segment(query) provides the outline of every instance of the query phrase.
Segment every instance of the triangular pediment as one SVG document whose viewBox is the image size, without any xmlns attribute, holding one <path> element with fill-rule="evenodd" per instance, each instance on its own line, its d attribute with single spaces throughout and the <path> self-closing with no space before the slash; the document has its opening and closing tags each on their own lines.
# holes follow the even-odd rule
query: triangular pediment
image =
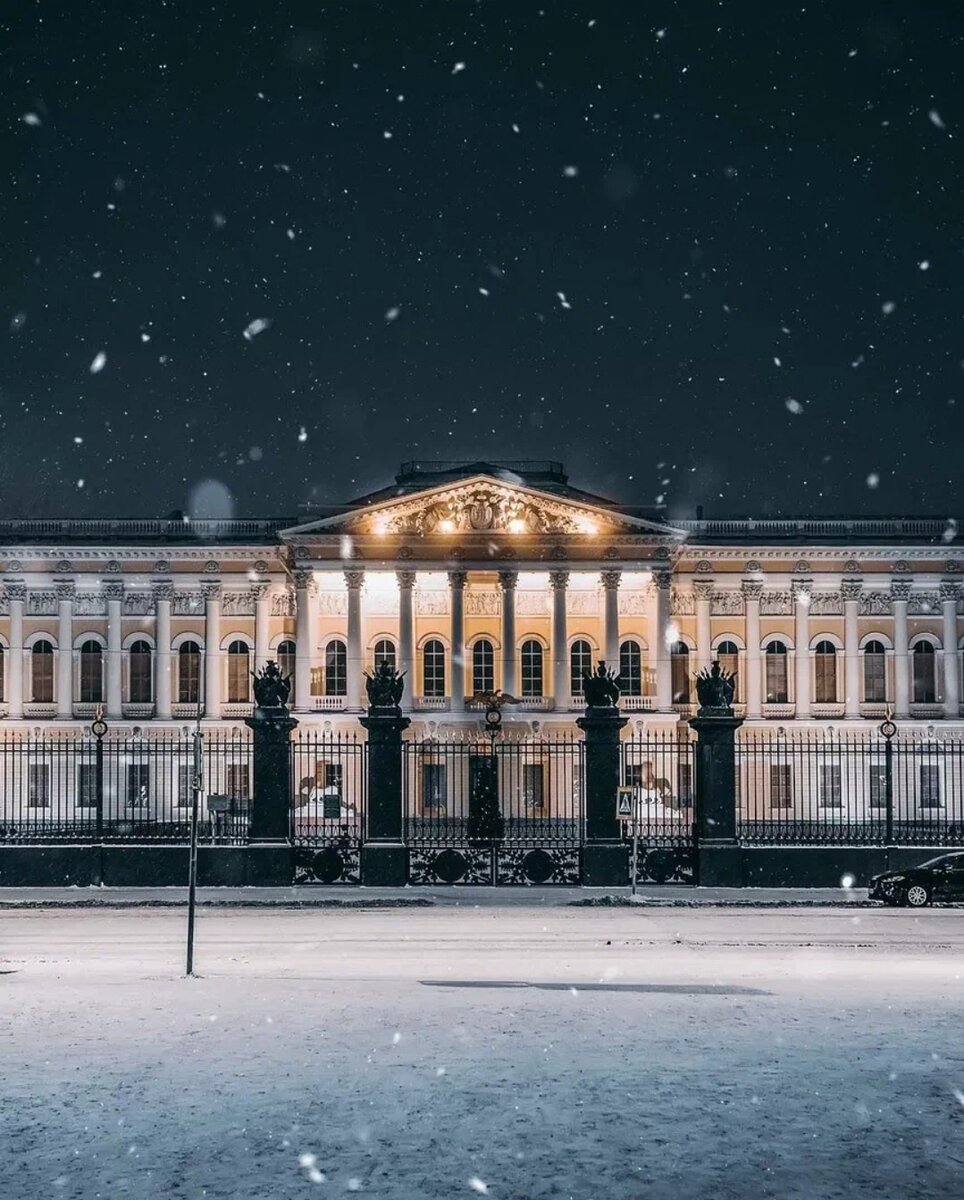
<svg viewBox="0 0 964 1200">
<path fill-rule="evenodd" d="M 489 535 L 496 533 L 536 536 L 557 535 L 637 534 L 662 539 L 683 540 L 684 531 L 611 508 L 572 500 L 522 484 L 513 484 L 482 474 L 451 483 L 371 504 L 281 531 L 282 538 L 337 534 L 382 536 L 391 535 Z"/>
</svg>

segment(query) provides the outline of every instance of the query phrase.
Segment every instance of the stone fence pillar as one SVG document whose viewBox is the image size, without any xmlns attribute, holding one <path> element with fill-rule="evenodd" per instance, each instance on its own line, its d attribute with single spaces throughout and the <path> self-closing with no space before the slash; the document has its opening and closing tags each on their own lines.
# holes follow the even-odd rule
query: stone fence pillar
<svg viewBox="0 0 964 1200">
<path fill-rule="evenodd" d="M 367 759 L 367 821 L 361 853 L 361 879 L 364 886 L 404 886 L 408 880 L 408 852 L 403 833 L 402 758 L 402 733 L 410 724 L 409 718 L 402 717 L 400 707 L 387 705 L 369 707 L 367 716 L 359 719 L 368 734 Z"/>
<path fill-rule="evenodd" d="M 698 735 L 695 766 L 696 882 L 701 886 L 742 886 L 743 882 L 736 828 L 736 758 L 735 735 L 744 720 L 733 715 L 732 707 L 702 705 L 696 716 L 688 722 Z"/>
<path fill-rule="evenodd" d="M 586 840 L 583 851 L 583 883 L 587 886 L 607 887 L 627 885 L 629 878 L 628 847 L 622 839 L 617 812 L 617 794 L 620 781 L 620 732 L 628 722 L 615 705 L 588 706 L 584 716 L 577 719 L 576 724 L 584 732 Z"/>
</svg>

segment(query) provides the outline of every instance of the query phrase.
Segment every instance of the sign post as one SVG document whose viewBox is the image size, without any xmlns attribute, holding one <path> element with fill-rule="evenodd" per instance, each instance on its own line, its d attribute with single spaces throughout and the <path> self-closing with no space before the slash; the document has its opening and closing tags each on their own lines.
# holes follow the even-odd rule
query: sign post
<svg viewBox="0 0 964 1200">
<path fill-rule="evenodd" d="M 200 705 L 199 703 L 196 727 L 193 740 L 192 805 L 191 810 L 189 864 L 188 919 L 186 965 L 186 974 L 189 978 L 193 973 L 196 901 L 197 856 L 200 794 L 203 786 L 202 773 L 202 735 L 200 725 Z"/>
<path fill-rule="evenodd" d="M 631 828 L 632 843 L 631 860 L 631 895 L 635 896 L 637 892 L 638 831 L 638 824 L 635 819 L 633 787 L 622 786 L 618 788 L 617 799 L 617 816 L 622 824 L 625 834 L 627 825 Z"/>
</svg>

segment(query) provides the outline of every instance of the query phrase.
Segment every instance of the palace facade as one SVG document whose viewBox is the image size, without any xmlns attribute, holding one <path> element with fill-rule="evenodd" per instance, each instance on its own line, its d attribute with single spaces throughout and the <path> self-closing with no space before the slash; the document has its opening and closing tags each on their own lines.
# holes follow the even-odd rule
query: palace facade
<svg viewBox="0 0 964 1200">
<path fill-rule="evenodd" d="M 345 505 L 305 511 L 297 518 L 229 520 L 0 520 L 0 716 L 7 729 L 88 724 L 101 704 L 109 723 L 162 729 L 194 720 L 232 725 L 251 712 L 251 671 L 275 658 L 292 678 L 293 708 L 303 725 L 354 729 L 365 704 L 364 672 L 384 660 L 406 672 L 404 706 L 419 737 L 478 720 L 478 694 L 499 689 L 515 698 L 505 718 L 528 729 L 571 724 L 582 709 L 581 673 L 602 659 L 621 673 L 624 707 L 637 725 L 669 728 L 694 710 L 696 673 L 717 658 L 738 675 L 738 711 L 750 722 L 839 723 L 855 730 L 892 712 L 896 722 L 961 722 L 962 571 L 964 562 L 941 519 L 801 519 L 668 521 L 658 510 L 618 505 L 572 486 L 560 463 L 407 463 L 390 486 Z"/>
</svg>

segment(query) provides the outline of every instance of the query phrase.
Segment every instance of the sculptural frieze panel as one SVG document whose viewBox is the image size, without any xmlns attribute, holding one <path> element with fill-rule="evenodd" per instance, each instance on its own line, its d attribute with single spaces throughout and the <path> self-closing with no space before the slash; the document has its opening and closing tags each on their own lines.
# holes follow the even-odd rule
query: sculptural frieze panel
<svg viewBox="0 0 964 1200">
<path fill-rule="evenodd" d="M 501 594 L 497 591 L 467 590 L 465 594 L 465 614 L 473 616 L 499 616 L 501 612 Z"/>
<path fill-rule="evenodd" d="M 274 616 L 286 617 L 295 615 L 295 597 L 291 592 L 286 591 L 274 593 L 271 598 L 271 615 Z"/>
<path fill-rule="evenodd" d="M 889 615 L 891 611 L 891 596 L 889 591 L 869 591 L 861 593 L 859 601 L 859 614 L 864 615 Z"/>
<path fill-rule="evenodd" d="M 417 615 L 446 615 L 449 611 L 449 594 L 447 590 L 435 590 L 415 591 L 415 607 Z"/>
<path fill-rule="evenodd" d="M 172 611 L 174 615 L 183 616 L 204 615 L 205 609 L 205 600 L 203 594 L 199 592 L 176 592 L 173 598 Z"/>
<path fill-rule="evenodd" d="M 618 607 L 619 615 L 626 616 L 644 616 L 647 612 L 647 597 L 646 593 L 637 589 L 620 590 L 618 598 Z M 601 611 L 595 593 L 586 593 L 594 598 L 595 606 L 591 611 L 596 613 Z"/>
<path fill-rule="evenodd" d="M 908 615 L 925 616 L 940 615 L 941 611 L 940 598 L 938 592 L 913 592 L 910 597 L 908 607 Z"/>
<path fill-rule="evenodd" d="M 838 592 L 818 592 L 811 593 L 810 602 L 810 613 L 815 616 L 841 616 L 843 612 L 842 596 Z"/>
<path fill-rule="evenodd" d="M 128 591 L 124 593 L 123 604 L 123 611 L 126 616 L 143 616 L 151 614 L 154 609 L 153 595 L 149 592 L 143 591 Z"/>
<path fill-rule="evenodd" d="M 221 611 L 224 616 L 251 616 L 254 612 L 254 601 L 252 595 L 249 591 L 225 591 L 222 596 Z"/>
<path fill-rule="evenodd" d="M 26 614 L 30 616 L 53 615 L 57 613 L 57 601 L 56 592 L 52 591 L 28 591 L 26 606 Z"/>
<path fill-rule="evenodd" d="M 775 616 L 790 615 L 793 611 L 793 600 L 790 591 L 776 591 L 772 592 L 764 592 L 760 600 L 760 610 L 761 616 Z"/>
<path fill-rule="evenodd" d="M 516 596 L 516 610 L 519 615 L 538 616 L 546 616 L 549 611 L 550 597 L 548 591 L 538 590 L 518 589 Z"/>
<path fill-rule="evenodd" d="M 690 590 L 678 590 L 674 589 L 671 593 L 670 600 L 670 611 L 672 615 L 681 616 L 692 616 L 695 612 L 695 594 Z"/>
<path fill-rule="evenodd" d="M 106 598 L 101 591 L 78 591 L 75 596 L 73 604 L 73 613 L 78 616 L 106 616 Z"/>
<path fill-rule="evenodd" d="M 317 606 L 319 614 L 329 616 L 339 616 L 347 614 L 347 591 L 333 591 L 319 590 L 317 594 Z"/>
<path fill-rule="evenodd" d="M 721 590 L 713 593 L 711 603 L 711 615 L 741 615 L 744 611 L 744 599 L 741 591 L 735 590 Z"/>
</svg>

